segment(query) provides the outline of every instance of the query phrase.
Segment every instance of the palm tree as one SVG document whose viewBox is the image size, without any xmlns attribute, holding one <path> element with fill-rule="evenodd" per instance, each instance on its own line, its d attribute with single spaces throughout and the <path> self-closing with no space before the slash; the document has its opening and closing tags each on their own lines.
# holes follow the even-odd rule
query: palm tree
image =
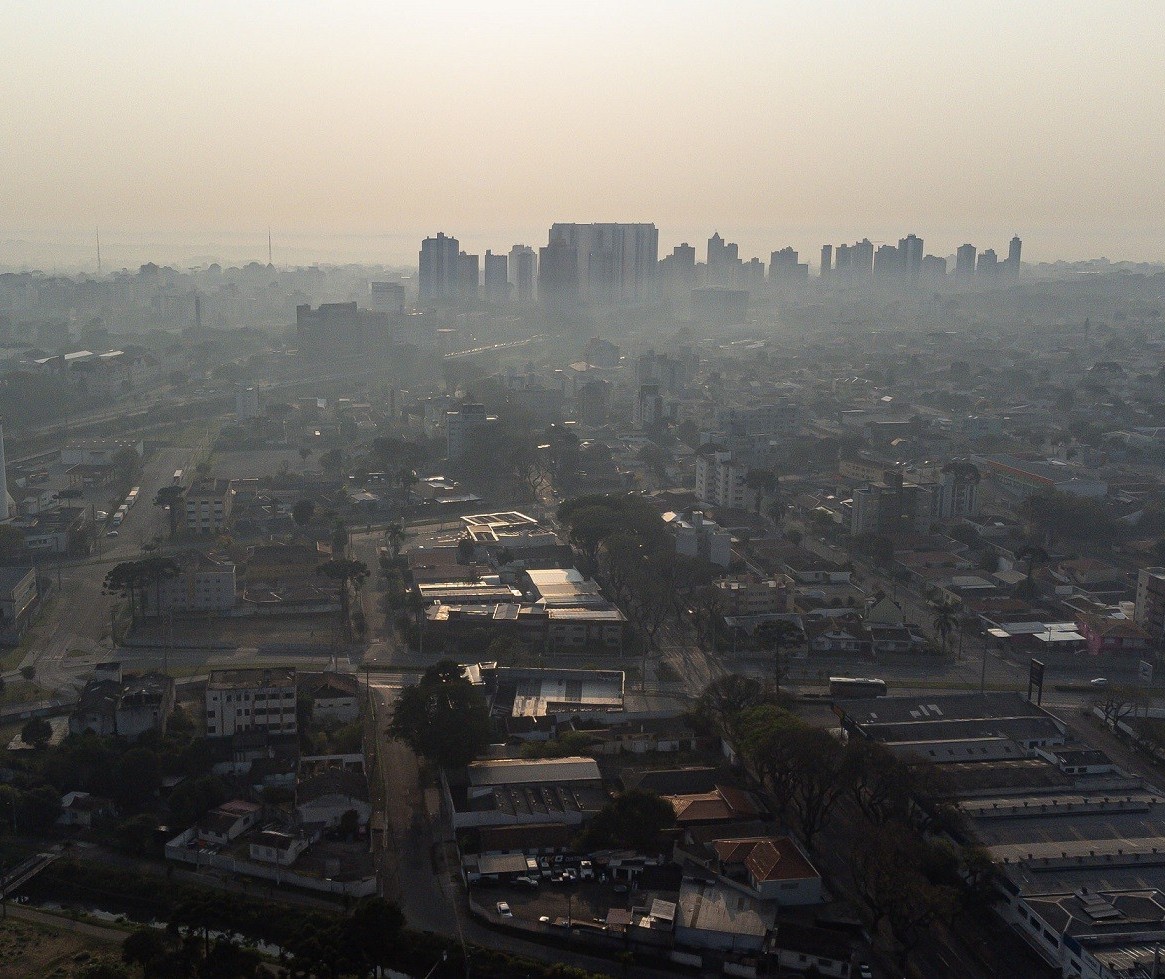
<svg viewBox="0 0 1165 979">
<path fill-rule="evenodd" d="M 384 536 L 392 552 L 392 557 L 394 561 L 398 558 L 405 539 L 405 532 L 402 524 L 398 521 L 389 524 L 385 531 Z"/>
<path fill-rule="evenodd" d="M 345 559 L 334 559 L 317 567 L 316 573 L 339 582 L 340 611 L 346 638 L 351 639 L 350 601 L 349 586 L 350 584 L 358 594 L 360 586 L 369 574 L 368 568 L 362 561 Z"/>
<path fill-rule="evenodd" d="M 949 652 L 949 638 L 957 623 L 958 604 L 945 599 L 938 599 L 932 602 L 932 608 L 934 615 L 932 622 L 936 633 L 940 636 L 944 652 Z"/>
</svg>

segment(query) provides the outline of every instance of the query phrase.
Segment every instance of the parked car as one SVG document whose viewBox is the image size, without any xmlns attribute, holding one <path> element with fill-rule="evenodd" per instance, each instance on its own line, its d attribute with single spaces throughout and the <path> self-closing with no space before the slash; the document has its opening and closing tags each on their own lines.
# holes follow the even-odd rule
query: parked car
<svg viewBox="0 0 1165 979">
<path fill-rule="evenodd" d="M 537 878 L 530 876 L 525 875 L 514 878 L 514 884 L 516 885 L 523 886 L 528 888 L 535 889 L 539 887 L 539 881 Z"/>
<path fill-rule="evenodd" d="M 859 963 L 858 970 L 860 979 L 873 979 L 873 973 L 871 967 L 868 963 L 863 962 Z"/>
<path fill-rule="evenodd" d="M 503 917 L 514 917 L 511 909 L 507 902 L 503 901 L 499 901 L 496 905 L 496 909 L 498 914 Z"/>
<path fill-rule="evenodd" d="M 624 894 L 628 893 L 629 889 L 628 885 L 624 883 L 616 883 L 613 888 L 614 893 L 620 894 Z"/>
<path fill-rule="evenodd" d="M 1109 679 L 1105 677 L 1098 677 L 1090 680 L 1090 685 L 1097 688 L 1106 688 L 1109 684 Z"/>
<path fill-rule="evenodd" d="M 579 867 L 579 874 L 582 879 L 594 879 L 594 871 L 592 863 L 590 860 L 581 860 Z"/>
<path fill-rule="evenodd" d="M 119 537 L 119 531 L 115 529 L 106 532 L 105 536 L 108 538 L 114 538 Z"/>
</svg>

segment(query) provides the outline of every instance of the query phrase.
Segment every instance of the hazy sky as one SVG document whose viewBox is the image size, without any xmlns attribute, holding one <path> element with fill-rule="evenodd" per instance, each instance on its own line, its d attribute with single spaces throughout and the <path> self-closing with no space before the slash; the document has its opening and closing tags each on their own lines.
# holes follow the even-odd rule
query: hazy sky
<svg viewBox="0 0 1165 979">
<path fill-rule="evenodd" d="M 0 2 L 0 264 L 74 264 L 91 261 L 93 228 L 100 225 L 107 268 L 146 261 L 191 262 L 202 256 L 266 259 L 266 228 L 274 228 L 277 261 L 415 261 L 418 237 L 444 229 L 473 250 L 543 243 L 552 220 L 655 221 L 664 254 L 683 238 L 700 244 L 717 228 L 749 257 L 790 243 L 814 257 L 822 241 L 895 239 L 914 230 L 940 255 L 967 240 L 1002 251 L 1016 230 L 1025 240 L 1025 260 L 1086 257 L 1165 260 L 1165 3 L 894 0 L 730 3 L 640 0 L 376 2 Z"/>
</svg>

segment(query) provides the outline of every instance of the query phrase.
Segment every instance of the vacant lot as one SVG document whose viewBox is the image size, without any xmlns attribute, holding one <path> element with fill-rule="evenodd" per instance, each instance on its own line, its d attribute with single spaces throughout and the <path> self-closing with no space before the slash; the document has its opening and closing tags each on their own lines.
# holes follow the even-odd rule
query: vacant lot
<svg viewBox="0 0 1165 979">
<path fill-rule="evenodd" d="M 61 979 L 78 975 L 89 965 L 101 960 L 120 961 L 119 950 L 114 946 L 89 937 L 8 918 L 0 921 L 0 979 L 26 979 L 30 977 L 47 977 Z"/>
</svg>

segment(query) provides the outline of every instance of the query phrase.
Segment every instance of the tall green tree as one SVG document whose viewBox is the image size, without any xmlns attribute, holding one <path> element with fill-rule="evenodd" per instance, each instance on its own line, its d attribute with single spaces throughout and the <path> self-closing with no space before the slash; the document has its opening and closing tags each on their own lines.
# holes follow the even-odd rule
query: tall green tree
<svg viewBox="0 0 1165 979">
<path fill-rule="evenodd" d="M 480 754 L 490 741 L 490 722 L 483 695 L 462 673 L 460 666 L 453 660 L 443 660 L 427 669 L 418 683 L 402 690 L 395 707 L 390 729 L 392 735 L 408 744 L 416 753 L 445 768 L 462 767 Z"/>
<path fill-rule="evenodd" d="M 367 566 L 363 561 L 347 559 L 334 559 L 317 567 L 316 573 L 339 583 L 340 614 L 345 635 L 350 641 L 352 628 L 350 612 L 351 589 L 358 590 L 370 572 Z"/>
</svg>

